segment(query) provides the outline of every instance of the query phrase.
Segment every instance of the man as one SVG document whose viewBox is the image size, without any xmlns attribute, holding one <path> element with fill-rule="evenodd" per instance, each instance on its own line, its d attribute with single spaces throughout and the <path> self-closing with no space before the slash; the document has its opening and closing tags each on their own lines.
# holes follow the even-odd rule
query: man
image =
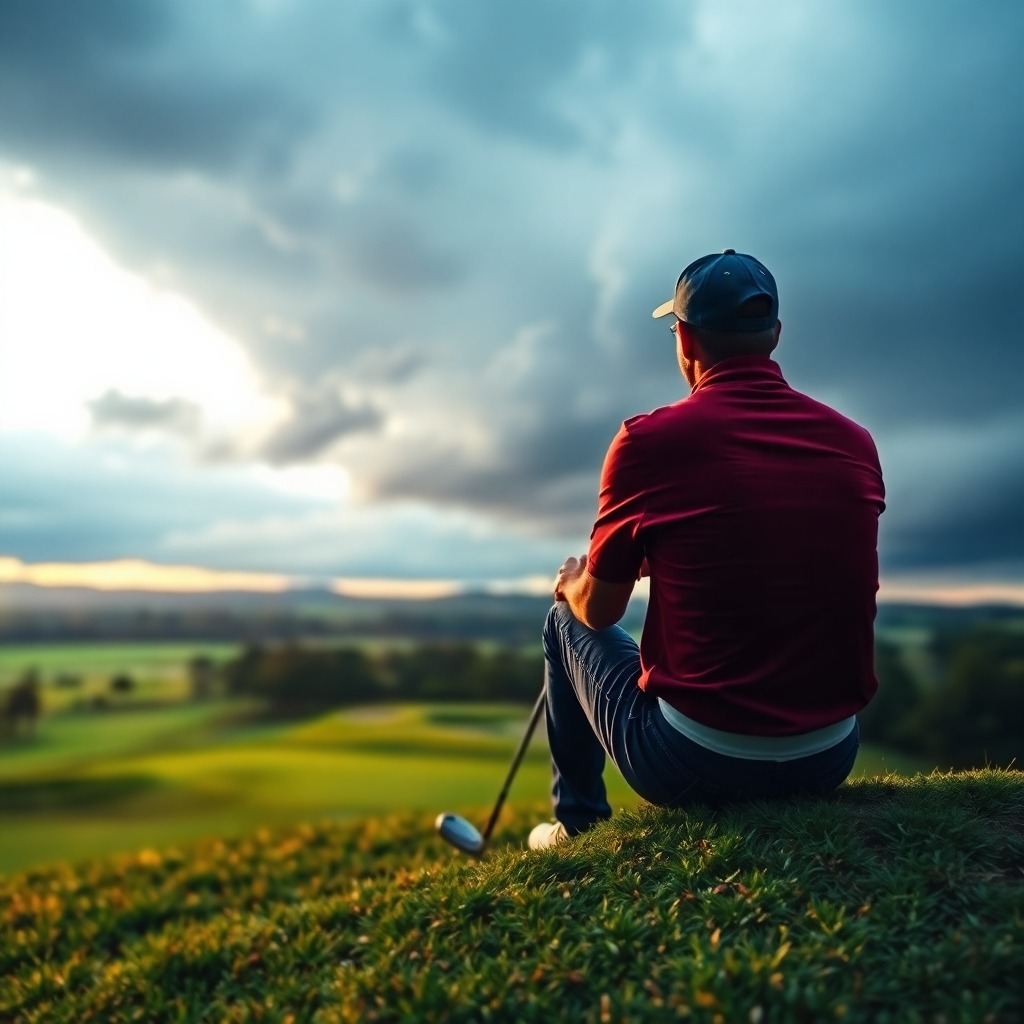
<svg viewBox="0 0 1024 1024">
<path fill-rule="evenodd" d="M 830 408 L 790 388 L 771 356 L 782 333 L 776 282 L 760 261 L 729 249 L 693 261 L 678 278 L 674 298 L 654 310 L 654 318 L 669 317 L 680 370 L 692 390 L 689 398 L 625 421 L 609 448 L 602 472 L 597 517 L 586 556 L 568 559 L 558 571 L 552 608 L 544 626 L 548 734 L 552 757 L 555 823 L 536 826 L 529 846 L 540 849 L 586 830 L 611 814 L 602 777 L 606 754 L 641 798 L 665 807 L 807 793 L 827 794 L 846 780 L 860 744 L 856 716 L 877 690 L 873 661 L 878 517 L 885 507 L 882 476 L 874 443 L 867 431 Z M 650 575 L 650 598 L 640 646 L 618 625 L 638 577 Z"/>
</svg>

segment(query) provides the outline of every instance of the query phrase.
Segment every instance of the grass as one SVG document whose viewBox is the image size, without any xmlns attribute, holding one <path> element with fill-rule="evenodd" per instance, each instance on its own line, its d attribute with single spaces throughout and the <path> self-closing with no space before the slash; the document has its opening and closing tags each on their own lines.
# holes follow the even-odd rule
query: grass
<svg viewBox="0 0 1024 1024">
<path fill-rule="evenodd" d="M 0 645 L 0 695 L 30 669 L 38 672 L 42 682 L 42 700 L 45 713 L 50 715 L 84 707 L 97 698 L 102 698 L 118 708 L 186 701 L 190 692 L 187 665 L 191 658 L 202 654 L 221 662 L 235 655 L 241 646 L 237 643 L 155 642 L 140 641 L 132 643 L 84 642 Z M 111 681 L 119 673 L 129 676 L 135 685 L 129 693 L 112 694 Z M 60 685 L 61 677 L 74 680 L 76 685 Z"/>
<path fill-rule="evenodd" d="M 470 704 L 377 706 L 334 712 L 305 722 L 245 720 L 246 707 L 230 701 L 103 713 L 47 716 L 33 739 L 0 751 L 0 872 L 58 860 L 115 853 L 150 845 L 168 845 L 208 835 L 236 836 L 262 825 L 284 825 L 320 817 L 349 818 L 406 810 L 436 813 L 456 806 L 484 806 L 495 798 L 529 712 L 523 706 Z M 550 783 L 547 749 L 541 728 L 517 776 L 513 796 L 545 797 Z M 866 749 L 859 755 L 857 773 L 871 775 L 888 770 L 917 771 L 922 763 Z M 637 799 L 613 768 L 605 773 L 614 807 L 633 808 Z"/>
<path fill-rule="evenodd" d="M 0 872 L 55 860 L 122 851 L 150 844 L 168 844 L 206 835 L 239 834 L 265 824 L 295 823 L 317 817 L 349 818 L 404 809 L 427 811 L 483 803 L 495 797 L 528 711 L 516 705 L 380 706 L 335 712 L 307 722 L 239 722 L 237 705 L 227 703 L 46 718 L 34 742 L 0 751 Z M 516 792 L 544 795 L 550 785 L 545 739 L 538 734 L 516 780 Z M 630 806 L 636 799 L 615 772 L 609 772 L 609 792 L 618 805 Z M 455 716 L 451 724 L 434 722 L 436 714 Z"/>
<path fill-rule="evenodd" d="M 858 780 L 829 799 L 668 812 L 640 805 L 553 851 L 524 852 L 521 837 L 543 808 L 519 803 L 505 817 L 494 851 L 478 863 L 458 856 L 434 837 L 426 814 L 310 825 L 23 873 L 0 881 L 0 1019 L 32 1024 L 89 1021 L 263 1021 L 289 1024 L 370 1021 L 528 1021 L 863 1022 L 1012 1022 L 1024 1013 L 1024 775 L 990 769 L 960 774 Z"/>
<path fill-rule="evenodd" d="M 6 681 L 33 667 L 47 677 L 64 672 L 75 674 L 130 672 L 145 673 L 164 670 L 179 673 L 191 658 L 198 655 L 206 655 L 216 660 L 222 660 L 237 654 L 240 644 L 227 642 L 165 642 L 140 641 L 119 643 L 89 642 L 22 644 L 7 644 L 0 646 L 0 681 Z"/>
<path fill-rule="evenodd" d="M 183 745 L 216 742 L 238 723 L 248 706 L 235 702 L 213 702 L 206 704 L 181 704 L 155 708 L 127 708 L 110 712 L 52 715 L 41 720 L 32 736 L 0 748 L 0 784 L 30 774 L 41 773 L 50 776 L 59 772 L 68 772 L 99 761 L 109 761 L 138 751 L 174 749 Z"/>
</svg>

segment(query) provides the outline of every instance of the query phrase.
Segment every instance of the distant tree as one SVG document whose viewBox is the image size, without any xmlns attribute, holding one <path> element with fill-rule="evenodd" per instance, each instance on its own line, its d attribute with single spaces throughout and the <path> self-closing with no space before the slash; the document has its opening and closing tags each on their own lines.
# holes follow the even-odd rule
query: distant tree
<svg viewBox="0 0 1024 1024">
<path fill-rule="evenodd" d="M 251 643 L 246 645 L 240 655 L 227 661 L 223 669 L 223 674 L 228 693 L 236 696 L 245 695 L 258 695 L 260 688 L 260 671 L 267 652 L 263 646 L 257 643 Z"/>
<path fill-rule="evenodd" d="M 208 655 L 197 655 L 188 661 L 188 672 L 192 698 L 196 700 L 208 700 L 212 694 L 218 675 L 216 664 Z"/>
<path fill-rule="evenodd" d="M 419 645 L 410 650 L 395 651 L 387 662 L 393 682 L 395 698 L 409 700 L 480 699 L 483 695 L 480 676 L 481 656 L 477 645 L 465 643 L 434 643 Z"/>
<path fill-rule="evenodd" d="M 940 649 L 946 665 L 945 677 L 941 685 L 925 699 L 920 716 L 924 741 L 928 752 L 953 767 L 1019 764 L 1024 762 L 1024 636 L 1007 630 L 980 628 L 944 640 Z"/>
<path fill-rule="evenodd" d="M 527 653 L 514 648 L 494 651 L 485 658 L 480 667 L 480 683 L 481 699 L 496 701 L 530 701 L 535 699 L 542 685 L 544 676 L 544 662 L 540 653 Z"/>
<path fill-rule="evenodd" d="M 67 689 L 80 689 L 83 681 L 81 675 L 64 672 L 60 672 L 55 679 L 55 684 L 58 688 Z"/>
<path fill-rule="evenodd" d="M 903 662 L 898 648 L 889 642 L 877 641 L 875 651 L 875 667 L 879 682 L 879 688 L 874 698 L 858 717 L 865 740 L 904 748 L 916 746 L 914 732 L 915 728 L 914 713 L 920 702 L 920 695 L 912 677 Z"/>
<path fill-rule="evenodd" d="M 305 648 L 297 643 L 267 649 L 249 647 L 239 657 L 228 662 L 224 671 L 230 693 L 263 697 L 275 709 L 287 714 L 301 714 L 320 709 L 354 703 L 371 703 L 381 699 L 383 695 L 379 675 L 375 667 L 363 652 L 357 648 L 326 649 L 322 648 Z"/>
<path fill-rule="evenodd" d="M 119 673 L 110 679 L 110 691 L 116 694 L 126 694 L 132 692 L 135 688 L 135 682 L 132 676 L 125 673 Z"/>
<path fill-rule="evenodd" d="M 30 667 L 7 693 L 3 705 L 3 715 L 9 732 L 16 734 L 24 727 L 32 732 L 41 713 L 42 705 L 39 674 L 36 669 Z"/>
<path fill-rule="evenodd" d="M 334 700 L 340 703 L 349 704 L 379 701 L 383 695 L 380 674 L 376 666 L 363 650 L 349 647 L 338 650 L 328 661 L 329 671 L 334 674 L 335 681 Z"/>
<path fill-rule="evenodd" d="M 543 681 L 543 662 L 540 655 L 511 648 L 486 651 L 481 645 L 467 642 L 432 642 L 412 648 L 399 647 L 372 658 L 359 648 L 307 648 L 295 643 L 268 648 L 250 647 L 223 665 L 223 674 L 229 693 L 263 697 L 272 707 L 288 713 L 303 713 L 321 708 L 386 700 L 423 701 L 533 701 Z"/>
</svg>

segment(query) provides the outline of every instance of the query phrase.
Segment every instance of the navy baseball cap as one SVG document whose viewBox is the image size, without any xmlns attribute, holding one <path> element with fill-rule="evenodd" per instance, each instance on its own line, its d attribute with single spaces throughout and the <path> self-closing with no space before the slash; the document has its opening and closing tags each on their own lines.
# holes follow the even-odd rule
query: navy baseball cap
<svg viewBox="0 0 1024 1024">
<path fill-rule="evenodd" d="M 778 320 L 779 302 L 776 283 L 771 273 L 754 257 L 726 248 L 723 253 L 704 256 L 690 263 L 678 278 L 674 298 L 660 305 L 651 315 L 656 318 L 673 313 L 681 320 L 695 327 L 724 332 L 757 332 L 773 328 Z M 746 301 L 763 295 L 770 300 L 769 314 L 757 317 L 742 316 L 741 308 Z"/>
</svg>

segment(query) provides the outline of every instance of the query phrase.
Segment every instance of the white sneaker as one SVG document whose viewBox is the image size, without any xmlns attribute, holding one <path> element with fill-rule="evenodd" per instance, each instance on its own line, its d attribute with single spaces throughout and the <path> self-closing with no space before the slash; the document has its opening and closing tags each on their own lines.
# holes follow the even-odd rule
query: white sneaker
<svg viewBox="0 0 1024 1024">
<path fill-rule="evenodd" d="M 561 822 L 545 822 L 534 827 L 529 834 L 528 845 L 530 850 L 544 850 L 570 838 Z"/>
</svg>

